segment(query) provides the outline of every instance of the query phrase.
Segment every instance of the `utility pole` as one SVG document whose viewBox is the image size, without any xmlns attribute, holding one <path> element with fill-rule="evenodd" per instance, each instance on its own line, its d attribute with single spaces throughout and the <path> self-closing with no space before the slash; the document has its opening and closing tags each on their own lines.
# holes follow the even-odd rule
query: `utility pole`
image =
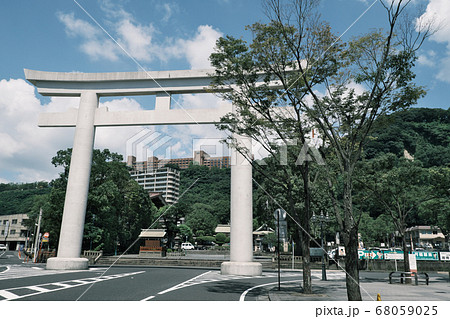
<svg viewBox="0 0 450 319">
<path fill-rule="evenodd" d="M 42 215 L 42 208 L 40 208 L 39 219 L 38 217 L 37 233 L 35 235 L 35 242 L 34 251 L 33 262 L 35 263 L 37 259 L 37 251 L 39 244 L 39 239 L 40 227 Z"/>
</svg>

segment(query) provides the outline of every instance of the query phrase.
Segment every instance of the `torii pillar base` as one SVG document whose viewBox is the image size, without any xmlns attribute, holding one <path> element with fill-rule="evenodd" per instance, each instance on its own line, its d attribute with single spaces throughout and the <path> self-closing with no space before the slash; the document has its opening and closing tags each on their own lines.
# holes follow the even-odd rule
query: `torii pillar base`
<svg viewBox="0 0 450 319">
<path fill-rule="evenodd" d="M 46 269 L 49 270 L 87 270 L 88 268 L 88 259 L 84 258 L 72 258 L 52 257 L 54 258 L 50 258 L 47 260 Z"/>
<path fill-rule="evenodd" d="M 262 273 L 262 265 L 261 263 L 253 262 L 225 262 L 221 264 L 221 274 L 224 275 L 233 275 L 254 276 L 260 276 Z"/>
</svg>

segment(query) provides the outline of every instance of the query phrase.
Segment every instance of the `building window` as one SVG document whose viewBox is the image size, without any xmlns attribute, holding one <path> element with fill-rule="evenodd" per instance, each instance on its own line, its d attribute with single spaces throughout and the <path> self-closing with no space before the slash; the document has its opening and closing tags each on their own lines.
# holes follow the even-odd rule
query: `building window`
<svg viewBox="0 0 450 319">
<path fill-rule="evenodd" d="M 17 224 L 17 219 L 13 219 L 12 222 L 13 226 L 15 224 Z"/>
<path fill-rule="evenodd" d="M 1 233 L 2 236 L 4 236 L 4 230 L 2 230 Z"/>
<path fill-rule="evenodd" d="M 15 235 L 16 231 L 17 230 L 12 229 L 14 230 L 10 230 L 10 235 Z"/>
</svg>

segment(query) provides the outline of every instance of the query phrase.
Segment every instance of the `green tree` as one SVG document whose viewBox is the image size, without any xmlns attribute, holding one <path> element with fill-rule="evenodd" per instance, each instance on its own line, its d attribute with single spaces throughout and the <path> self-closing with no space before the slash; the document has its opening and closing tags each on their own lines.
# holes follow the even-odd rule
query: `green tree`
<svg viewBox="0 0 450 319">
<path fill-rule="evenodd" d="M 187 241 L 191 242 L 193 238 L 193 233 L 190 227 L 185 224 L 182 224 L 178 226 L 178 228 L 179 234 L 182 239 L 183 243 L 184 241 L 188 242 Z"/>
<path fill-rule="evenodd" d="M 135 181 L 131 180 L 128 169 L 124 163 L 121 155 L 105 150 L 94 150 L 92 164 L 83 242 L 82 247 L 86 249 L 104 250 L 107 254 L 120 250 L 137 251 L 138 247 L 134 245 L 142 228 L 148 228 L 156 216 L 156 208 L 151 202 L 147 192 L 142 189 Z M 63 170 L 58 178 L 51 182 L 52 189 L 48 197 L 48 201 L 43 207 L 42 230 L 50 233 L 52 246 L 57 247 L 59 237 L 71 155 L 71 149 L 58 151 L 52 162 L 56 166 L 62 166 Z M 30 219 L 35 220 L 39 210 L 33 209 Z"/>
<path fill-rule="evenodd" d="M 196 235 L 198 231 L 203 231 L 205 235 L 213 235 L 216 227 L 218 223 L 217 218 L 212 214 L 213 210 L 214 210 L 212 206 L 200 203 L 197 203 L 192 206 L 192 210 L 186 216 L 186 223 L 192 230 Z"/>
<path fill-rule="evenodd" d="M 407 240 L 405 233 L 411 214 L 418 210 L 420 206 L 432 200 L 438 200 L 443 203 L 447 202 L 445 186 L 440 180 L 449 181 L 449 176 L 442 176 L 448 171 L 440 171 L 440 178 L 433 177 L 438 173 L 432 170 L 421 167 L 421 163 L 401 158 L 397 158 L 394 154 L 387 154 L 378 157 L 369 162 L 366 167 L 364 178 L 360 178 L 361 186 L 368 190 L 368 198 L 370 197 L 390 216 L 392 221 L 402 240 L 402 246 L 404 253 L 404 271 L 410 271 L 409 266 L 408 252 L 410 249 L 407 244 Z"/>
<path fill-rule="evenodd" d="M 303 142 L 311 122 L 315 124 L 336 160 L 338 172 L 326 169 L 334 205 L 334 211 L 346 249 L 347 296 L 349 300 L 361 300 L 357 254 L 359 217 L 353 209 L 353 177 L 356 164 L 360 159 L 363 146 L 376 118 L 383 114 L 407 108 L 418 100 L 424 93 L 423 89 L 414 85 L 412 68 L 416 59 L 415 53 L 431 31 L 429 24 L 423 23 L 419 34 L 414 33 L 412 22 L 400 25 L 398 21 L 410 1 L 402 0 L 391 2 L 379 1 L 386 9 L 388 20 L 388 32 L 374 31 L 345 43 L 332 33 L 329 26 L 320 20 L 314 8 L 318 1 L 294 0 L 286 4 L 279 0 L 270 0 L 266 2 L 270 20 L 268 24 L 255 23 L 249 28 L 254 34 L 253 42 L 248 46 L 244 41 L 228 36 L 218 40 L 216 53 L 212 54 L 210 59 L 216 70 L 216 89 L 226 87 L 231 90 L 221 94 L 225 98 L 231 100 L 237 111 L 223 118 L 223 128 L 239 134 L 266 139 L 274 135 L 287 145 L 288 141 L 282 138 L 295 131 L 298 140 Z M 309 170 L 304 166 L 292 174 L 303 177 L 304 197 L 308 198 Z M 309 211 L 307 203 L 305 213 L 300 215 L 303 222 L 309 223 Z M 363 89 L 359 94 L 354 88 L 355 83 Z M 279 85 L 280 89 L 273 89 L 273 84 Z M 316 92 L 325 89 L 325 95 Z M 339 181 L 341 185 L 335 185 L 332 181 Z M 288 105 L 292 108 L 279 108 Z M 241 123 L 247 124 L 243 129 Z"/>
</svg>

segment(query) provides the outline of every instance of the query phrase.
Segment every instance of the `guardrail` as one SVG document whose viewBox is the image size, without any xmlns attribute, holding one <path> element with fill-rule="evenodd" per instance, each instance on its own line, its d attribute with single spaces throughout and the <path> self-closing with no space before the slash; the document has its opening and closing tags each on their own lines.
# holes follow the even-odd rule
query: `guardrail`
<svg viewBox="0 0 450 319">
<path fill-rule="evenodd" d="M 412 275 L 414 278 L 415 285 L 418 285 L 419 283 L 419 277 L 425 276 L 426 285 L 429 285 L 429 276 L 428 274 L 424 272 L 420 273 L 412 272 L 391 272 L 389 275 L 389 283 L 392 284 L 393 277 L 399 275 L 400 280 L 400 283 L 404 284 L 404 280 L 406 284 L 406 279 L 411 278 Z"/>
</svg>

